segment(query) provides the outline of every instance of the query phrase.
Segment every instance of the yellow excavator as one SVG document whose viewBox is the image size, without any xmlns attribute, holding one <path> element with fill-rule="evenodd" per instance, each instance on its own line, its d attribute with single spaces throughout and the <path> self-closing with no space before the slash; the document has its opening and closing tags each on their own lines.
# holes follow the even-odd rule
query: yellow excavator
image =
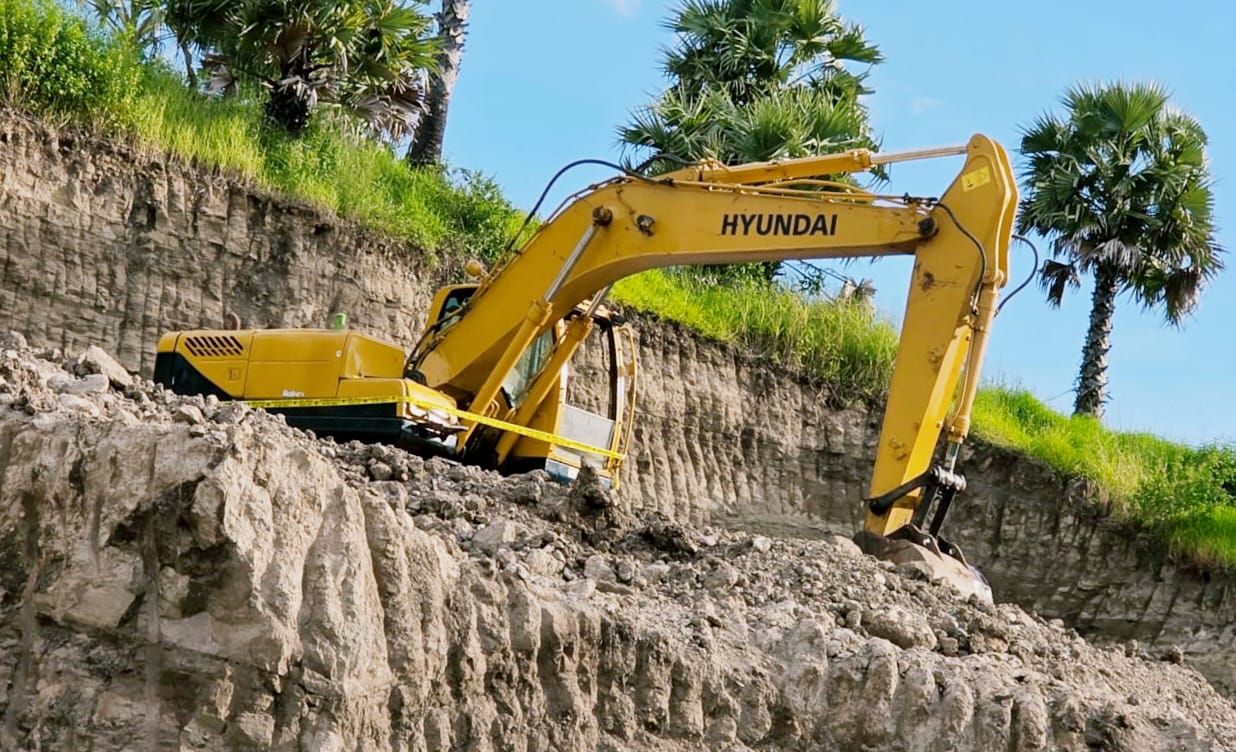
<svg viewBox="0 0 1236 752">
<path fill-rule="evenodd" d="M 831 155 L 735 166 L 706 161 L 653 177 L 629 172 L 579 192 L 543 223 L 522 249 L 474 284 L 449 286 L 436 293 L 421 340 L 411 350 L 349 329 L 207 330 L 168 333 L 159 340 L 155 380 L 179 394 L 211 394 L 285 414 L 289 424 L 340 437 L 395 443 L 425 455 L 437 454 L 510 472 L 541 468 L 560 478 L 572 478 L 585 461 L 617 485 L 636 407 L 635 346 L 629 329 L 602 305 L 615 280 L 655 267 L 768 261 L 912 255 L 915 261 L 868 499 L 860 546 L 883 559 L 921 561 L 966 591 L 972 574 L 960 551 L 938 535 L 950 502 L 966 483 L 954 466 L 970 425 L 970 414 L 999 292 L 1005 283 L 1017 192 L 1007 153 L 997 142 L 978 134 L 963 146 L 891 153 L 853 150 Z M 964 155 L 960 174 L 939 198 L 877 195 L 836 179 L 892 162 Z M 608 368 L 608 406 L 598 413 L 566 403 L 566 377 L 571 357 L 595 329 L 602 335 Z"/>
</svg>

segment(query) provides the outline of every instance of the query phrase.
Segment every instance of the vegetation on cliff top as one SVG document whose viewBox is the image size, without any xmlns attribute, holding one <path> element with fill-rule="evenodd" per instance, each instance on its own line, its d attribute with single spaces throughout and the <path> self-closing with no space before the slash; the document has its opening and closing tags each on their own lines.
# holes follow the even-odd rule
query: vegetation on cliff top
<svg viewBox="0 0 1236 752">
<path fill-rule="evenodd" d="M 1095 482 L 1120 516 L 1137 521 L 1160 533 L 1173 551 L 1189 556 L 1199 564 L 1236 567 L 1236 453 L 1231 446 L 1215 445 L 1192 448 L 1143 433 L 1105 430 L 1096 418 L 1086 415 L 1067 417 L 1052 410 L 1024 390 L 990 386 L 979 393 L 974 410 L 975 433 L 984 439 L 1040 460 L 1067 476 L 1087 478 Z"/>
<path fill-rule="evenodd" d="M 129 141 L 138 147 L 163 152 L 246 179 L 262 187 L 295 196 L 382 231 L 409 239 L 427 253 L 440 249 L 481 255 L 504 244 L 523 216 L 502 197 L 496 183 L 477 172 L 429 167 L 411 169 L 386 145 L 364 138 L 361 129 L 341 115 L 315 117 L 297 139 L 267 125 L 260 91 L 223 98 L 207 97 L 189 88 L 160 61 L 143 60 L 118 34 L 102 32 L 56 3 L 39 0 L 0 0 L 0 103 L 34 112 L 57 122 L 83 125 Z"/>
<path fill-rule="evenodd" d="M 127 139 L 140 147 L 169 153 L 303 199 L 389 233 L 410 239 L 417 247 L 494 257 L 522 218 L 491 181 L 473 172 L 409 167 L 388 147 L 359 137 L 342 118 L 316 118 L 298 140 L 263 126 L 261 97 L 208 98 L 190 89 L 161 63 L 140 60 L 120 38 L 99 32 L 55 3 L 33 0 L 0 0 L 0 104 L 32 111 L 59 123 L 71 122 Z M 974 420 L 978 436 L 1038 458 L 1063 473 L 1093 479 L 1122 514 L 1159 532 L 1173 549 L 1202 562 L 1236 567 L 1236 453 L 1225 447 L 1189 448 L 1146 435 L 1106 431 L 1094 418 L 1060 416 L 1023 391 L 997 388 L 981 391 Z M 860 305 L 807 300 L 781 289 L 765 287 L 717 288 L 669 270 L 626 279 L 615 290 L 615 299 L 823 379 L 834 386 L 834 397 L 874 396 L 886 388 L 897 343 L 894 329 Z"/>
</svg>

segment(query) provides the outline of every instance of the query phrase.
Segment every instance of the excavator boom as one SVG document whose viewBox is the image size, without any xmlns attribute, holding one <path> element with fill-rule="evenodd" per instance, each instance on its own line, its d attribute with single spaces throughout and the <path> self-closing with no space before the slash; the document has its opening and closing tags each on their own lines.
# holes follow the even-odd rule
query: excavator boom
<svg viewBox="0 0 1236 752">
<path fill-rule="evenodd" d="M 477 413 L 502 414 L 498 388 L 521 353 L 566 313 L 623 277 L 656 267 L 783 260 L 914 255 L 915 262 L 870 492 L 874 500 L 928 473 L 941 431 L 949 438 L 948 469 L 969 429 L 969 417 L 999 290 L 1007 280 L 1008 253 L 1017 195 L 1008 156 L 1000 145 L 980 134 L 965 146 L 882 157 L 860 150 L 839 155 L 731 168 L 709 163 L 653 179 L 625 175 L 585 191 L 544 224 L 518 255 L 489 275 L 451 324 L 428 332 L 408 361 L 418 380 L 458 396 Z M 884 197 L 853 190 L 822 190 L 796 181 L 865 169 L 876 163 L 960 154 L 966 157 L 960 174 L 938 200 Z M 868 512 L 865 530 L 884 536 L 910 523 L 922 496 L 919 487 Z M 964 372 L 964 381 L 951 418 L 947 414 Z"/>
</svg>

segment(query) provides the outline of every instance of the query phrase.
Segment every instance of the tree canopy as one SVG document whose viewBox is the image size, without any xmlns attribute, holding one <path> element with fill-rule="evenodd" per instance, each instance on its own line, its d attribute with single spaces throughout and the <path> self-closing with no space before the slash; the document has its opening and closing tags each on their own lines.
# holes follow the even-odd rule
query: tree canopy
<svg viewBox="0 0 1236 752">
<path fill-rule="evenodd" d="M 266 110 L 269 119 L 293 135 L 303 130 L 318 103 L 337 105 L 360 117 L 375 132 L 399 139 L 416 125 L 425 87 L 425 72 L 434 66 L 436 43 L 430 36 L 431 21 L 414 6 L 386 0 L 169 0 L 167 22 L 186 43 L 198 48 L 210 77 L 207 88 L 215 92 L 234 86 L 238 79 L 250 78 L 259 82 L 269 93 Z"/>
<path fill-rule="evenodd" d="M 883 61 L 878 48 L 865 39 L 862 28 L 838 17 L 833 0 L 682 0 L 666 25 L 676 36 L 662 63 L 671 84 L 655 101 L 633 113 L 629 123 L 619 128 L 619 138 L 632 157 L 649 157 L 652 172 L 674 169 L 676 163 L 659 155 L 695 160 L 714 158 L 730 164 L 805 156 L 877 144 L 861 97 L 871 91 L 864 85 L 869 67 Z M 780 265 L 775 262 L 716 271 L 729 278 L 747 276 L 747 272 L 758 269 L 757 277 L 772 279 Z"/>
</svg>

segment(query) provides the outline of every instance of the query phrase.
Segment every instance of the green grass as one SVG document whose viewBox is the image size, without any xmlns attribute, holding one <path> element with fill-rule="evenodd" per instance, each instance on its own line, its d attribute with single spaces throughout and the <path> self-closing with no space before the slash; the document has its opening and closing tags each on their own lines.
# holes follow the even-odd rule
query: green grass
<svg viewBox="0 0 1236 752">
<path fill-rule="evenodd" d="M 991 387 L 981 390 L 976 401 L 973 420 L 976 436 L 1038 459 L 1068 476 L 1089 478 L 1098 484 L 1120 517 L 1136 521 L 1159 534 L 1171 550 L 1206 566 L 1236 567 L 1236 451 L 1226 446 L 1189 447 L 1143 433 L 1109 431 L 1090 417 L 1067 417 L 1052 411 L 1024 390 Z"/>
<path fill-rule="evenodd" d="M 862 306 L 807 299 L 790 291 L 757 284 L 737 287 L 708 285 L 694 276 L 671 270 L 654 270 L 619 281 L 612 295 L 617 302 L 685 325 L 708 336 L 732 344 L 748 352 L 821 379 L 832 388 L 834 399 L 841 401 L 879 396 L 887 387 L 898 339 L 894 327 Z"/>
<path fill-rule="evenodd" d="M 410 169 L 388 146 L 360 137 L 341 117 L 322 112 L 301 137 L 293 139 L 265 126 L 258 95 L 228 99 L 208 99 L 186 88 L 177 76 L 156 66 L 146 65 L 134 100 L 128 134 L 140 144 L 247 179 L 272 190 L 292 195 L 383 232 L 407 239 L 426 253 L 446 251 L 492 259 L 521 221 L 521 214 L 506 201 L 493 181 L 478 173 L 430 168 Z"/>
</svg>

